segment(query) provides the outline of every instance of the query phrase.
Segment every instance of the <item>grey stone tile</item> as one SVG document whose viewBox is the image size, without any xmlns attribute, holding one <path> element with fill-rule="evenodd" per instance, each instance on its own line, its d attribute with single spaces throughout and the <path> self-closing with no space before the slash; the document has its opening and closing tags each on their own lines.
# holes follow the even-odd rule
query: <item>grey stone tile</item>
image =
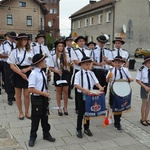
<svg viewBox="0 0 150 150">
<path fill-rule="evenodd" d="M 129 136 L 125 136 L 123 137 L 113 138 L 112 140 L 120 146 L 124 146 L 133 144 L 137 144 L 139 142 L 137 141 L 131 137 Z"/>
<path fill-rule="evenodd" d="M 114 141 L 110 140 L 103 140 L 105 141 L 100 141 L 92 142 L 82 143 L 81 146 L 86 150 L 92 150 L 90 149 L 99 150 L 103 150 L 111 148 L 112 149 L 113 148 L 117 148 L 118 146 Z"/>
</svg>

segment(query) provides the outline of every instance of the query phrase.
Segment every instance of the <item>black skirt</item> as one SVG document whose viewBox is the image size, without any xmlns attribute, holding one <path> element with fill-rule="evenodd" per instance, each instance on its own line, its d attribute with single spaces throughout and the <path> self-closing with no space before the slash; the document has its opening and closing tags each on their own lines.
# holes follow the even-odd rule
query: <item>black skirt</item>
<svg viewBox="0 0 150 150">
<path fill-rule="evenodd" d="M 14 72 L 14 87 L 17 88 L 28 88 L 28 81 L 24 79 L 18 74 Z M 23 69 L 28 67 L 30 66 L 17 66 L 21 69 Z M 25 73 L 27 76 L 28 78 L 31 72 L 31 70 Z"/>
<path fill-rule="evenodd" d="M 54 85 L 57 87 L 65 86 L 69 86 L 70 84 L 70 72 L 66 70 L 63 70 L 62 73 L 62 77 L 60 77 L 60 75 L 56 73 L 54 73 Z M 67 82 L 68 83 L 64 83 L 57 85 L 56 81 L 58 81 L 59 80 L 66 80 Z"/>
</svg>

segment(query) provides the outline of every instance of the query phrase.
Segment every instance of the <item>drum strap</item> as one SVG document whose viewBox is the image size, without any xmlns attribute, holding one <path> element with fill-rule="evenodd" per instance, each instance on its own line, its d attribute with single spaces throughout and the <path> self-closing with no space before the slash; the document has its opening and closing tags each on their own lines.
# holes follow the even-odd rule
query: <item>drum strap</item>
<svg viewBox="0 0 150 150">
<path fill-rule="evenodd" d="M 114 83 L 116 79 L 117 69 L 115 67 L 115 73 L 114 80 L 112 84 Z M 130 83 L 130 79 L 129 78 L 123 69 L 122 67 L 123 72 L 127 78 L 129 83 Z"/>
<path fill-rule="evenodd" d="M 129 83 L 130 83 L 130 79 L 129 78 L 123 69 L 122 69 L 124 73 L 127 78 Z"/>
<path fill-rule="evenodd" d="M 81 85 L 83 88 L 83 70 L 81 68 Z"/>
</svg>

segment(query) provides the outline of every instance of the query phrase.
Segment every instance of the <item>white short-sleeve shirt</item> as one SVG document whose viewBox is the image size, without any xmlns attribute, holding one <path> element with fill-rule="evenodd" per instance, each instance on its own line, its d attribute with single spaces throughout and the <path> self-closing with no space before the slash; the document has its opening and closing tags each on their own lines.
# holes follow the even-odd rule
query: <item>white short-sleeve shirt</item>
<svg viewBox="0 0 150 150">
<path fill-rule="evenodd" d="M 82 79 L 81 75 L 83 72 L 83 87 L 84 89 L 88 89 L 88 83 L 87 79 L 86 70 L 82 69 L 76 73 L 75 76 L 74 85 L 78 85 L 82 86 Z M 91 89 L 89 90 L 92 90 L 94 85 L 98 83 L 99 83 L 94 73 L 95 72 L 93 72 L 89 70 L 87 70 L 90 81 L 90 82 Z M 77 91 L 81 93 L 80 89 L 79 91 L 78 89 Z"/>
<path fill-rule="evenodd" d="M 114 82 L 114 80 L 117 80 L 120 79 L 121 76 L 120 75 L 120 71 L 119 71 L 120 70 L 114 67 L 112 68 L 112 74 L 113 74 L 113 77 L 111 83 L 110 84 L 112 84 Z M 130 72 L 129 71 L 128 68 L 122 67 L 120 69 L 121 69 L 122 78 L 123 80 L 128 80 L 128 78 L 131 78 Z M 108 71 L 108 73 L 107 73 L 106 78 L 109 76 L 110 70 Z M 115 76 L 115 70 L 116 70 L 116 76 Z M 127 77 L 128 77 L 128 78 Z"/>
<path fill-rule="evenodd" d="M 43 84 L 43 77 L 41 71 L 41 69 L 36 67 L 32 70 L 32 71 L 30 75 L 29 74 L 28 82 L 28 86 L 29 88 L 32 87 L 40 91 L 42 90 Z M 43 73 L 47 84 L 47 78 L 44 72 L 43 70 Z M 43 91 L 43 92 L 47 92 L 46 87 L 45 89 L 45 85 Z"/>
<path fill-rule="evenodd" d="M 136 80 L 139 80 L 144 83 L 148 83 L 148 66 L 147 68 L 144 64 L 143 68 L 143 70 L 141 66 L 141 69 L 139 69 L 136 76 Z"/>
<path fill-rule="evenodd" d="M 83 59 L 83 54 L 81 53 L 82 49 L 83 49 L 86 56 L 89 57 L 90 57 L 91 53 L 91 51 L 87 49 L 83 48 L 80 48 L 80 47 L 76 49 L 75 48 L 74 53 L 72 50 L 72 59 L 71 57 L 72 61 L 76 60 L 81 61 L 82 57 Z M 81 69 L 79 65 L 74 64 L 74 69 L 76 70 L 80 70 Z"/>
<path fill-rule="evenodd" d="M 100 59 L 101 47 L 100 48 L 98 44 L 93 51 L 92 56 L 94 62 L 96 62 L 100 63 Z M 111 51 L 110 50 L 106 48 L 102 48 L 103 50 L 103 56 L 104 56 L 109 60 L 113 60 Z M 108 70 L 109 69 L 109 65 L 106 64 L 104 68 L 104 66 L 98 66 L 94 65 L 93 68 L 100 69 L 104 69 Z"/>
<path fill-rule="evenodd" d="M 11 64 L 15 64 L 19 65 L 21 62 L 21 66 L 31 65 L 32 64 L 33 52 L 31 50 L 27 51 L 24 49 L 26 48 L 22 48 L 19 50 L 20 49 L 15 49 L 12 51 L 11 52 L 7 61 L 7 63 Z M 25 52 L 25 50 L 26 51 L 26 55 Z M 25 59 L 24 56 L 24 54 L 25 55 Z M 22 59 L 24 58 L 24 60 Z M 23 60 L 23 63 L 22 61 Z"/>
</svg>

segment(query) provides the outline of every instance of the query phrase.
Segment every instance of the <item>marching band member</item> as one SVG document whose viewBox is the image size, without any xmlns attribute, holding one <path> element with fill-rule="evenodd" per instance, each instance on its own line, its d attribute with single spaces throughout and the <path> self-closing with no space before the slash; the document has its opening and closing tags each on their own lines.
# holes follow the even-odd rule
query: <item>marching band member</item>
<svg viewBox="0 0 150 150">
<path fill-rule="evenodd" d="M 72 60 L 71 55 L 72 52 L 70 51 L 74 51 L 73 47 L 72 46 L 73 38 L 69 37 L 66 37 L 65 41 L 66 45 L 66 49 L 65 47 L 66 51 L 66 53 L 67 53 L 69 57 L 69 59 L 70 63 L 69 61 L 70 69 L 70 83 L 68 91 L 68 97 L 69 99 L 73 99 L 73 97 L 71 95 L 72 85 L 71 80 L 73 75 L 74 67 L 73 69 L 73 64 Z"/>
<path fill-rule="evenodd" d="M 10 65 L 11 64 L 7 63 L 7 60 L 11 52 L 16 46 L 15 40 L 16 38 L 16 33 L 14 32 L 9 32 L 7 38 L 9 40 L 4 41 L 2 49 L 0 50 L 1 56 L 2 59 L 3 57 L 4 65 L 4 74 L 5 80 L 4 78 L 5 84 L 5 90 L 7 94 L 8 105 L 10 105 L 10 107 L 13 103 L 12 101 L 16 100 L 15 99 L 14 97 L 15 93 L 14 87 L 13 85 L 10 77 L 11 77 L 13 73 L 10 67 Z"/>
<path fill-rule="evenodd" d="M 1 60 L 1 52 L 0 54 L 0 67 L 1 77 L 1 81 L 0 82 L 4 82 L 4 62 L 2 58 Z M 3 45 L 4 47 L 3 43 L 5 40 L 3 36 L 0 36 L 0 49 L 4 50 L 3 49 Z M 2 84 L 4 83 L 0 83 L 1 85 L 0 90 L 0 94 L 1 96 L 1 92 Z"/>
<path fill-rule="evenodd" d="M 41 69 L 46 67 L 45 60 L 46 56 L 45 56 L 41 54 L 35 54 L 32 60 L 32 66 L 34 66 L 34 68 L 31 73 L 29 77 L 28 91 L 31 93 L 31 110 L 32 108 L 31 117 L 31 122 L 30 139 L 28 145 L 31 147 L 33 147 L 35 143 L 35 141 L 37 137 L 37 132 L 39 125 L 40 120 L 41 120 L 41 124 L 43 131 L 43 139 L 51 142 L 55 142 L 55 138 L 52 137 L 49 131 L 50 131 L 50 124 L 48 123 L 49 107 L 48 98 L 49 96 L 47 84 L 47 78 L 44 71 Z"/>
<path fill-rule="evenodd" d="M 91 41 L 91 42 L 88 43 L 87 46 L 89 50 L 91 50 L 95 49 L 96 43 Z"/>
<path fill-rule="evenodd" d="M 48 68 L 49 66 L 50 61 L 52 61 L 51 58 L 52 60 L 51 56 L 50 51 L 49 53 L 48 47 L 44 45 L 44 41 L 45 35 L 40 33 L 38 34 L 37 34 L 36 38 L 35 38 L 37 42 L 34 44 L 32 49 L 34 56 L 35 54 L 39 54 L 39 53 L 43 55 L 46 55 L 47 56 L 46 60 L 46 64 Z M 46 68 L 44 70 L 46 73 Z"/>
<path fill-rule="evenodd" d="M 86 56 L 90 57 L 90 51 L 87 49 L 85 49 L 85 41 L 86 41 L 85 37 L 81 36 L 78 36 L 75 40 L 74 42 L 78 45 L 78 48 L 73 51 L 72 52 L 71 57 L 72 55 L 72 61 L 74 62 L 74 66 L 75 72 L 76 74 L 80 69 L 80 68 L 79 64 L 82 58 Z M 75 90 L 75 108 L 77 115 L 78 113 L 78 102 L 80 99 L 78 97 L 78 93 L 76 87 Z"/>
<path fill-rule="evenodd" d="M 118 37 L 117 37 L 112 41 L 115 47 L 112 51 L 112 56 L 113 60 L 116 56 L 120 56 L 125 60 L 125 64 L 124 62 L 123 66 L 128 68 L 129 64 L 129 55 L 127 50 L 123 49 L 122 50 L 122 45 L 126 44 L 125 43 L 125 42 L 122 38 Z M 114 66 L 113 62 L 112 61 L 112 66 Z"/>
<path fill-rule="evenodd" d="M 51 63 L 50 68 L 53 73 L 54 71 L 54 82 L 56 89 L 56 94 L 57 104 L 59 108 L 58 111 L 58 115 L 61 116 L 63 115 L 61 107 L 61 97 L 63 94 L 64 104 L 63 110 L 65 115 L 68 115 L 68 88 L 70 84 L 70 76 L 68 62 L 69 62 L 69 58 L 66 53 L 65 49 L 65 45 L 64 41 L 58 41 L 55 43 L 55 47 L 56 53 L 52 58 L 53 61 Z M 65 83 L 57 83 L 60 81 L 65 81 Z"/>
<path fill-rule="evenodd" d="M 15 49 L 11 52 L 9 57 L 7 61 L 10 65 L 10 67 L 14 72 L 14 79 L 15 94 L 16 102 L 19 112 L 19 119 L 22 120 L 24 119 L 24 116 L 22 108 L 22 99 L 21 101 L 22 91 L 24 95 L 25 115 L 28 119 L 31 119 L 29 112 L 29 108 L 30 102 L 28 88 L 28 83 L 27 79 L 31 71 L 32 67 L 30 66 L 32 62 L 33 53 L 32 52 L 30 49 L 30 46 L 28 42 L 27 41 L 28 36 L 24 33 L 20 33 L 17 37 L 16 39 L 17 41 L 16 49 Z"/>
<path fill-rule="evenodd" d="M 121 79 L 126 80 L 130 80 L 128 81 L 133 82 L 133 79 L 132 79 L 129 71 L 128 68 L 122 67 L 122 65 L 125 61 L 124 60 L 121 56 L 116 56 L 114 59 L 114 67 L 112 68 L 112 72 L 113 76 L 110 82 L 110 89 L 111 87 L 113 82 L 115 82 L 115 80 Z M 114 114 L 114 125 L 116 129 L 117 127 L 117 130 L 122 130 L 120 122 L 121 122 L 121 120 L 122 112 L 117 113 L 119 114 Z M 110 91 L 110 105 L 112 109 L 113 106 L 114 101 L 115 103 L 115 98 L 111 90 Z M 106 81 L 109 82 L 109 77 L 110 71 L 109 71 L 106 77 Z"/>
<path fill-rule="evenodd" d="M 106 76 L 109 69 L 109 65 L 112 59 L 112 57 L 111 53 L 109 49 L 105 48 L 105 45 L 108 41 L 104 35 L 101 35 L 97 37 L 98 44 L 94 50 L 93 51 L 93 71 L 95 74 L 99 82 L 104 88 L 105 85 L 104 91 L 106 95 L 107 89 L 107 85 L 108 85 L 106 81 Z M 95 88 L 96 90 L 96 87 Z"/>
<path fill-rule="evenodd" d="M 76 73 L 75 76 L 74 86 L 77 88 L 79 94 L 78 108 L 77 125 L 77 129 L 76 127 L 77 132 L 77 134 L 76 132 L 78 138 L 82 138 L 83 137 L 82 132 L 82 122 L 85 111 L 85 100 L 83 98 L 83 93 L 88 94 L 90 94 L 90 90 L 92 90 L 94 85 L 96 85 L 99 90 L 104 90 L 99 83 L 96 77 L 92 71 L 90 69 L 92 61 L 93 60 L 89 57 L 83 57 L 79 63 L 80 66 L 81 64 L 81 70 Z M 84 134 L 85 132 L 88 136 L 92 136 L 93 135 L 90 129 L 89 130 L 90 120 L 88 120 L 87 120 L 85 125 L 84 123 Z"/>
<path fill-rule="evenodd" d="M 140 121 L 142 125 L 146 126 L 150 125 L 150 120 L 148 120 L 148 117 L 150 109 L 150 96 L 149 98 L 150 94 L 150 58 L 149 56 L 144 58 L 143 66 L 138 70 L 136 78 L 136 82 L 140 85 L 141 85 L 141 89 L 140 94 L 142 100 L 141 111 L 141 119 Z"/>
</svg>

